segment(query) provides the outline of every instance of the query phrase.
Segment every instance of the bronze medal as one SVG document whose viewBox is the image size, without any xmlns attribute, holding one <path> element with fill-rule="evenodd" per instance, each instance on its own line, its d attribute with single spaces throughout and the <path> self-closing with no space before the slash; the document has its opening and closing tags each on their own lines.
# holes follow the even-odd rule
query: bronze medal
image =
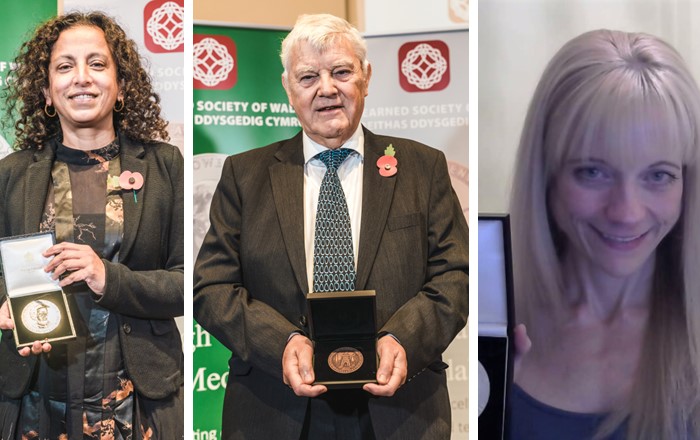
<svg viewBox="0 0 700 440">
<path fill-rule="evenodd" d="M 328 358 L 328 366 L 334 371 L 341 374 L 349 374 L 358 370 L 362 365 L 364 361 L 362 353 L 357 349 L 350 347 L 342 347 L 332 351 Z"/>
</svg>

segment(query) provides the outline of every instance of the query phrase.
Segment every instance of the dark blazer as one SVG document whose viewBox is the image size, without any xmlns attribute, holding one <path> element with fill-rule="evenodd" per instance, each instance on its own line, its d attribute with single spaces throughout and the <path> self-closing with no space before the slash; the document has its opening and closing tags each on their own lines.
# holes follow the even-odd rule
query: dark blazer
<svg viewBox="0 0 700 440">
<path fill-rule="evenodd" d="M 106 291 L 97 303 L 115 313 L 118 321 L 120 341 L 126 367 L 137 393 L 151 399 L 160 399 L 178 392 L 183 382 L 183 356 L 180 336 L 173 318 L 183 314 L 183 198 L 183 159 L 177 147 L 162 143 L 142 145 L 120 135 L 122 170 L 142 173 L 145 185 L 139 190 L 137 204 L 130 192 L 124 194 L 124 218 L 123 237 L 118 264 L 103 259 L 106 271 Z M 0 237 L 38 232 L 51 179 L 51 170 L 55 154 L 50 142 L 41 150 L 24 150 L 13 153 L 0 161 Z M 36 357 L 22 358 L 16 351 L 11 331 L 3 331 L 0 347 L 0 394 L 17 399 L 27 391 Z M 0 276 L 0 286 L 4 293 L 4 282 Z"/>
<path fill-rule="evenodd" d="M 308 332 L 305 299 L 308 290 L 304 246 L 303 172 L 304 162 L 301 132 L 297 137 L 227 158 L 211 207 L 211 227 L 204 240 L 195 268 L 194 315 L 198 322 L 233 352 L 224 404 L 223 439 L 299 438 L 309 399 L 298 397 L 282 382 L 281 358 L 289 335 L 294 331 Z M 441 354 L 466 323 L 468 312 L 468 233 L 465 219 L 450 182 L 445 159 L 442 152 L 409 140 L 375 135 L 365 129 L 365 147 L 362 212 L 356 289 L 376 289 L 377 321 L 381 332 L 388 332 L 396 336 L 407 352 L 409 381 L 391 398 L 371 398 L 369 408 L 377 439 L 447 439 L 450 434 L 450 409 Z M 395 147 L 398 173 L 389 178 L 381 177 L 375 164 L 390 143 Z"/>
</svg>

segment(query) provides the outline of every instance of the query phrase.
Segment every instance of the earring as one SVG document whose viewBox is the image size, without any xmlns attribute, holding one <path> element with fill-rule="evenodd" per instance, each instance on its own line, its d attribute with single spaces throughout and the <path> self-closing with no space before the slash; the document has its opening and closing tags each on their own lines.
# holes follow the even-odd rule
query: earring
<svg viewBox="0 0 700 440">
<path fill-rule="evenodd" d="M 114 107 L 114 111 L 118 113 L 122 111 L 123 110 L 125 105 L 123 100 L 118 100 Z M 119 104 L 121 104 L 121 106 L 119 107 L 116 106 Z"/>
<path fill-rule="evenodd" d="M 47 105 L 49 104 L 45 104 L 44 111 L 46 115 L 50 118 L 51 118 L 55 117 L 57 113 L 56 112 L 55 108 L 52 106 Z M 50 108 L 53 109 L 53 113 L 50 113 L 49 110 Z"/>
</svg>

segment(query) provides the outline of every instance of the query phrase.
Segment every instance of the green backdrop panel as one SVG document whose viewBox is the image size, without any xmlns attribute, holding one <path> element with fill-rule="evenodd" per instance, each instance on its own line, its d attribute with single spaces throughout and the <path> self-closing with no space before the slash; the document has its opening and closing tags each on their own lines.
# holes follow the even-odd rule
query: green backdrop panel
<svg viewBox="0 0 700 440">
<path fill-rule="evenodd" d="M 11 80 L 11 64 L 17 54 L 19 46 L 30 37 L 37 24 L 42 22 L 57 14 L 57 2 L 53 0 L 25 0 L 20 2 L 9 1 L 3 2 L 0 18 L 0 87 L 4 88 L 7 80 Z M 14 137 L 12 130 L 3 128 L 0 134 L 0 157 L 4 156 L 7 152 L 3 146 L 2 137 L 11 145 Z M 5 104 L 3 100 L 0 104 L 0 111 L 4 118 Z"/>
<path fill-rule="evenodd" d="M 209 225 L 208 216 L 210 200 L 219 178 L 225 156 L 238 153 L 293 136 L 300 130 L 298 120 L 290 107 L 281 82 L 282 66 L 278 55 L 281 42 L 289 31 L 200 25 L 194 25 L 194 38 L 193 142 L 194 194 L 194 247 L 196 255 Z M 226 381 L 228 377 L 228 361 L 232 353 L 195 322 L 193 330 L 193 414 L 193 439 L 198 440 L 220 439 L 221 415 Z"/>
</svg>

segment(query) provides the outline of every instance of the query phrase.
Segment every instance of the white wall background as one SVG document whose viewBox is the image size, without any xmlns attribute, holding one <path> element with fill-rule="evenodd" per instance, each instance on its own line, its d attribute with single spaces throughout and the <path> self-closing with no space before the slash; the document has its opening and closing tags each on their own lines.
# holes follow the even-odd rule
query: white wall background
<svg viewBox="0 0 700 440">
<path fill-rule="evenodd" d="M 469 0 L 433 0 L 429 1 L 423 0 L 364 0 L 362 7 L 364 14 L 364 31 L 368 34 L 384 34 L 441 30 L 464 29 L 468 28 L 469 16 L 468 12 L 469 6 Z"/>
<path fill-rule="evenodd" d="M 679 51 L 689 65 L 696 81 L 700 81 L 700 0 L 482 0 L 478 5 L 479 145 L 478 212 L 507 212 L 512 170 L 526 111 L 539 78 L 548 61 L 565 42 L 586 31 L 602 28 L 649 33 L 664 39 Z"/>
</svg>

